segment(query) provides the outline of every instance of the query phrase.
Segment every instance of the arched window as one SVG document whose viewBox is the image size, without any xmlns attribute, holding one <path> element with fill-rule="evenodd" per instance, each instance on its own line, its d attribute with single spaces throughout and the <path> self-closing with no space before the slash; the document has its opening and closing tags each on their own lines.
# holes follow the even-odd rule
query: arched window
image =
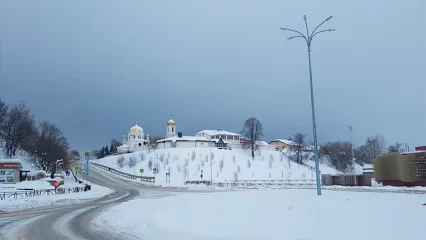
<svg viewBox="0 0 426 240">
<path fill-rule="evenodd" d="M 172 132 L 174 132 L 174 127 L 172 127 Z"/>
</svg>

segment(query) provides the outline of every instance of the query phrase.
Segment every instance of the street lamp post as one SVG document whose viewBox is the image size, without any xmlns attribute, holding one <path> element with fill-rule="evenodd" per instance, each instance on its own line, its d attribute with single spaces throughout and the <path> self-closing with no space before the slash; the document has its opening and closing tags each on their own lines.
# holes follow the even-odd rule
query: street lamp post
<svg viewBox="0 0 426 240">
<path fill-rule="evenodd" d="M 306 29 L 306 35 L 305 35 L 298 31 L 292 29 L 286 28 L 279 28 L 285 31 L 290 31 L 295 33 L 298 35 L 288 37 L 289 40 L 295 38 L 303 38 L 307 44 L 309 63 L 310 85 L 311 98 L 312 118 L 314 141 L 315 157 L 316 175 L 317 191 L 317 195 L 321 195 L 321 189 L 320 179 L 319 164 L 318 153 L 317 138 L 316 129 L 315 110 L 314 98 L 313 87 L 312 77 L 311 60 L 311 43 L 313 38 L 318 34 L 325 32 L 330 32 L 336 29 L 331 29 L 323 30 L 316 32 L 317 29 L 324 23 L 332 18 L 332 15 L 326 19 L 320 24 L 310 33 L 309 33 L 306 14 L 304 18 Z"/>
</svg>

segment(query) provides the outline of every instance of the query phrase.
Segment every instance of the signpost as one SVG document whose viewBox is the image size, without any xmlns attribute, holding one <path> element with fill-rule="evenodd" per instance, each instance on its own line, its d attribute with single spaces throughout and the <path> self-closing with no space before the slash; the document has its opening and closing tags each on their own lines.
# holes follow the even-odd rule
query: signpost
<svg viewBox="0 0 426 240">
<path fill-rule="evenodd" d="M 166 173 L 166 183 L 170 183 L 170 173 Z"/>
<path fill-rule="evenodd" d="M 143 180 L 142 178 L 143 172 L 144 174 L 144 169 L 142 167 L 140 170 L 141 178 L 141 182 Z"/>
</svg>

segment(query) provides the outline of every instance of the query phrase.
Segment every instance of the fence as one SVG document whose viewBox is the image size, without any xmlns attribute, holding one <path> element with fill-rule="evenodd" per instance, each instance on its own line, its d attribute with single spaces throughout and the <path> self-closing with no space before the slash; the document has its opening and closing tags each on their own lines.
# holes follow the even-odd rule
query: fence
<svg viewBox="0 0 426 240">
<path fill-rule="evenodd" d="M 316 185 L 315 180 L 309 179 L 292 179 L 288 180 L 248 180 L 228 181 L 214 182 L 211 185 L 210 181 L 185 181 L 185 185 L 192 184 L 196 185 L 201 184 L 210 185 L 220 187 L 269 187 L 273 186 L 284 187 L 315 187 Z"/>
<path fill-rule="evenodd" d="M 131 179 L 141 179 L 141 181 L 146 182 L 155 182 L 155 178 L 154 177 L 138 176 L 122 172 L 112 168 L 96 163 L 91 162 L 91 164 L 96 166 L 105 170 L 107 170 L 118 175 Z"/>
<path fill-rule="evenodd" d="M 337 185 L 344 186 L 371 186 L 372 184 L 371 175 L 367 174 L 363 175 L 335 175 L 323 174 L 325 175 L 321 175 L 322 185 L 325 186 Z"/>
<path fill-rule="evenodd" d="M 56 190 L 52 189 L 31 190 L 24 190 L 12 192 L 0 192 L 0 200 L 13 199 L 14 199 L 37 196 L 47 196 L 59 194 L 73 193 L 77 192 L 81 192 L 90 189 L 88 189 L 84 187 L 75 187 L 71 188 L 60 188 Z"/>
</svg>

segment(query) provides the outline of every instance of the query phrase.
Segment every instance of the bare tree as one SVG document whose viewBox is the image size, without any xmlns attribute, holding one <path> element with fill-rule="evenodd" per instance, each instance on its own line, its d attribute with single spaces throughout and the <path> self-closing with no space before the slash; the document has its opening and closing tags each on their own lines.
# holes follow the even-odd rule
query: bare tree
<svg viewBox="0 0 426 240">
<path fill-rule="evenodd" d="M 254 159 L 255 153 L 259 148 L 258 142 L 261 140 L 260 137 L 263 136 L 263 128 L 261 122 L 257 119 L 253 117 L 246 119 L 245 123 L 241 132 L 241 135 L 245 138 L 249 140 L 248 142 L 242 145 L 243 149 L 250 149 L 252 153 L 252 159 Z"/>
<path fill-rule="evenodd" d="M 404 149 L 402 147 L 402 143 L 398 142 L 396 142 L 396 143 L 392 145 L 392 144 L 388 147 L 388 151 L 389 153 L 393 152 L 397 152 L 400 153 L 404 151 Z"/>
<path fill-rule="evenodd" d="M 354 148 L 355 161 L 361 164 L 368 163 L 372 163 L 373 159 L 386 152 L 386 143 L 384 137 L 378 134 L 378 135 L 372 137 L 368 137 L 365 144 L 360 146 L 355 149 Z"/>
<path fill-rule="evenodd" d="M 145 159 L 145 153 L 144 152 L 140 152 L 139 157 L 140 158 L 140 162 L 143 162 Z"/>
<path fill-rule="evenodd" d="M 8 109 L 8 105 L 0 99 L 0 126 L 4 125 L 3 124 L 3 120 L 4 121 L 7 115 Z"/>
<path fill-rule="evenodd" d="M 158 144 L 157 141 L 163 139 L 163 137 L 157 136 L 151 136 L 149 142 L 150 142 L 149 146 L 149 150 L 154 149 L 156 148 Z"/>
<path fill-rule="evenodd" d="M 134 156 L 130 156 L 127 163 L 130 168 L 132 168 L 136 166 L 137 162 L 137 158 Z"/>
<path fill-rule="evenodd" d="M 308 158 L 309 160 L 309 152 L 304 151 L 305 147 L 305 135 L 301 133 L 296 133 L 294 136 L 292 141 L 296 144 L 293 144 L 295 145 L 290 147 L 286 154 L 288 158 L 288 159 L 300 164 L 304 163 Z"/>
<path fill-rule="evenodd" d="M 125 157 L 123 156 L 119 156 L 116 163 L 119 168 L 123 168 L 125 163 Z"/>
<path fill-rule="evenodd" d="M 251 162 L 249 158 L 247 162 L 247 167 L 250 168 L 251 166 Z"/>
<path fill-rule="evenodd" d="M 148 167 L 150 170 L 151 172 L 153 165 L 153 160 L 151 156 L 148 162 Z"/>
<path fill-rule="evenodd" d="M 238 181 L 238 175 L 239 175 L 238 171 L 234 171 L 233 174 L 233 179 L 234 181 Z"/>
<path fill-rule="evenodd" d="M 335 142 L 329 142 L 321 146 L 320 150 L 320 154 L 328 158 L 330 162 L 337 170 L 345 172 L 349 171 L 353 171 L 351 142 L 345 142 L 337 141 Z"/>
<path fill-rule="evenodd" d="M 21 145 L 30 135 L 35 129 L 34 119 L 30 114 L 29 108 L 22 102 L 19 105 L 13 106 L 7 114 L 3 122 L 2 129 L 0 130 L 1 138 L 4 142 L 4 149 L 7 156 L 10 157 L 16 155 L 16 151 Z"/>
</svg>

